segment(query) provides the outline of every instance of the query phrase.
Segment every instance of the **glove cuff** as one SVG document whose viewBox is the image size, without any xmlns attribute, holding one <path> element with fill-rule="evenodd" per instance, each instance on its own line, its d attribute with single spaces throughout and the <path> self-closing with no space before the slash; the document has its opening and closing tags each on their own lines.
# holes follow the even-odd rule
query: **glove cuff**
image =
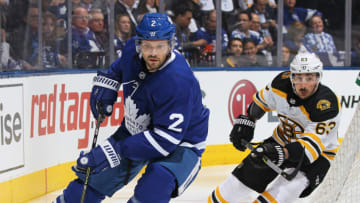
<svg viewBox="0 0 360 203">
<path fill-rule="evenodd" d="M 242 118 L 238 118 L 234 120 L 234 125 L 236 124 L 245 125 L 250 127 L 255 128 L 255 122 L 254 122 L 251 120 Z"/>
<path fill-rule="evenodd" d="M 107 139 L 104 143 L 100 144 L 100 147 L 104 153 L 105 156 L 110 165 L 111 168 L 118 166 L 120 163 L 121 158 L 120 158 L 110 142 Z"/>
<path fill-rule="evenodd" d="M 93 80 L 93 84 L 94 86 L 98 86 L 106 88 L 113 90 L 117 92 L 118 91 L 120 87 L 120 83 L 117 81 L 106 77 L 101 75 L 97 75 L 99 76 L 95 76 Z"/>
</svg>

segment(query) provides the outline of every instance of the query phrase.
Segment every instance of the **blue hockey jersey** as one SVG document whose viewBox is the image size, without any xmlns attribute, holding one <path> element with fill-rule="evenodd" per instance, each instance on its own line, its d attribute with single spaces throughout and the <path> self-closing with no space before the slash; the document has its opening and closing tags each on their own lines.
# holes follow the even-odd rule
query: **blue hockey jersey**
<svg viewBox="0 0 360 203">
<path fill-rule="evenodd" d="M 170 154 L 178 146 L 182 146 L 192 148 L 200 157 L 205 148 L 205 142 L 208 131 L 209 110 L 204 107 L 202 103 L 202 96 L 199 83 L 193 73 L 184 57 L 176 51 L 171 52 L 171 55 L 158 71 L 151 73 L 147 71 L 144 61 L 136 51 L 134 39 L 130 39 L 124 48 L 122 57 L 116 60 L 110 67 L 108 72 L 120 78 L 123 88 L 125 114 L 123 122 L 118 131 L 132 135 L 121 142 L 120 147 L 120 156 L 136 160 L 145 160 L 164 157 Z"/>
</svg>

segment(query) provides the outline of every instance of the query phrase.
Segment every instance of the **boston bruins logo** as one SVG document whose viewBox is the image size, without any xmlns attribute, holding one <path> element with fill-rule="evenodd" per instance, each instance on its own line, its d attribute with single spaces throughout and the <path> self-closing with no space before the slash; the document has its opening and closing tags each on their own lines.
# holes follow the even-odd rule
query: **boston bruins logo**
<svg viewBox="0 0 360 203">
<path fill-rule="evenodd" d="M 327 100 L 321 100 L 317 102 L 316 107 L 318 109 L 322 111 L 329 109 L 331 106 L 331 102 Z"/>
<path fill-rule="evenodd" d="M 282 134 L 283 136 L 287 138 L 291 138 L 295 139 L 299 137 L 299 135 L 303 133 L 304 131 L 304 127 L 300 124 L 284 115 L 280 114 L 278 114 L 279 119 L 281 123 L 280 128 L 281 126 Z"/>
</svg>

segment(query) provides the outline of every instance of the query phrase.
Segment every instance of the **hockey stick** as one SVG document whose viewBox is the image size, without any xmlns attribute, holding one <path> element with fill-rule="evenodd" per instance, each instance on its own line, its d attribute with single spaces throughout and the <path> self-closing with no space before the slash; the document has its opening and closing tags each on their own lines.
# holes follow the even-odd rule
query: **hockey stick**
<svg viewBox="0 0 360 203">
<path fill-rule="evenodd" d="M 104 119 L 103 111 L 102 110 L 102 106 L 101 102 L 98 102 L 96 105 L 98 110 L 98 114 L 96 126 L 95 130 L 92 144 L 91 149 L 95 148 L 96 147 L 97 139 L 99 131 L 100 126 Z M 88 186 L 89 178 L 91 170 L 91 169 L 89 166 L 86 171 L 86 173 L 83 190 L 81 196 L 80 203 L 84 203 L 86 192 Z"/>
<path fill-rule="evenodd" d="M 272 169 L 277 173 L 282 176 L 286 179 L 290 181 L 295 177 L 300 169 L 301 166 L 304 158 L 304 153 L 302 153 L 300 160 L 294 171 L 291 173 L 287 173 L 278 166 L 271 161 L 266 155 L 263 155 L 262 159 L 266 165 L 270 167 Z M 241 140 L 242 144 L 252 151 L 256 150 L 255 149 L 252 145 L 252 144 L 244 140 Z M 251 156 L 256 156 L 255 154 L 251 153 Z"/>
</svg>

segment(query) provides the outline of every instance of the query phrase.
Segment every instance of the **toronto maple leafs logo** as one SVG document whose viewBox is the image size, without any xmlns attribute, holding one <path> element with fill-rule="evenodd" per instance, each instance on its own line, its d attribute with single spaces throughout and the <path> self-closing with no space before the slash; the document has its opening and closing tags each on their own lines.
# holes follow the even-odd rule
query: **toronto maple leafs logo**
<svg viewBox="0 0 360 203">
<path fill-rule="evenodd" d="M 139 108 L 138 110 L 137 106 L 130 96 L 128 96 L 125 100 L 125 125 L 128 131 L 133 135 L 147 130 L 151 119 L 149 114 L 138 115 Z"/>
</svg>

